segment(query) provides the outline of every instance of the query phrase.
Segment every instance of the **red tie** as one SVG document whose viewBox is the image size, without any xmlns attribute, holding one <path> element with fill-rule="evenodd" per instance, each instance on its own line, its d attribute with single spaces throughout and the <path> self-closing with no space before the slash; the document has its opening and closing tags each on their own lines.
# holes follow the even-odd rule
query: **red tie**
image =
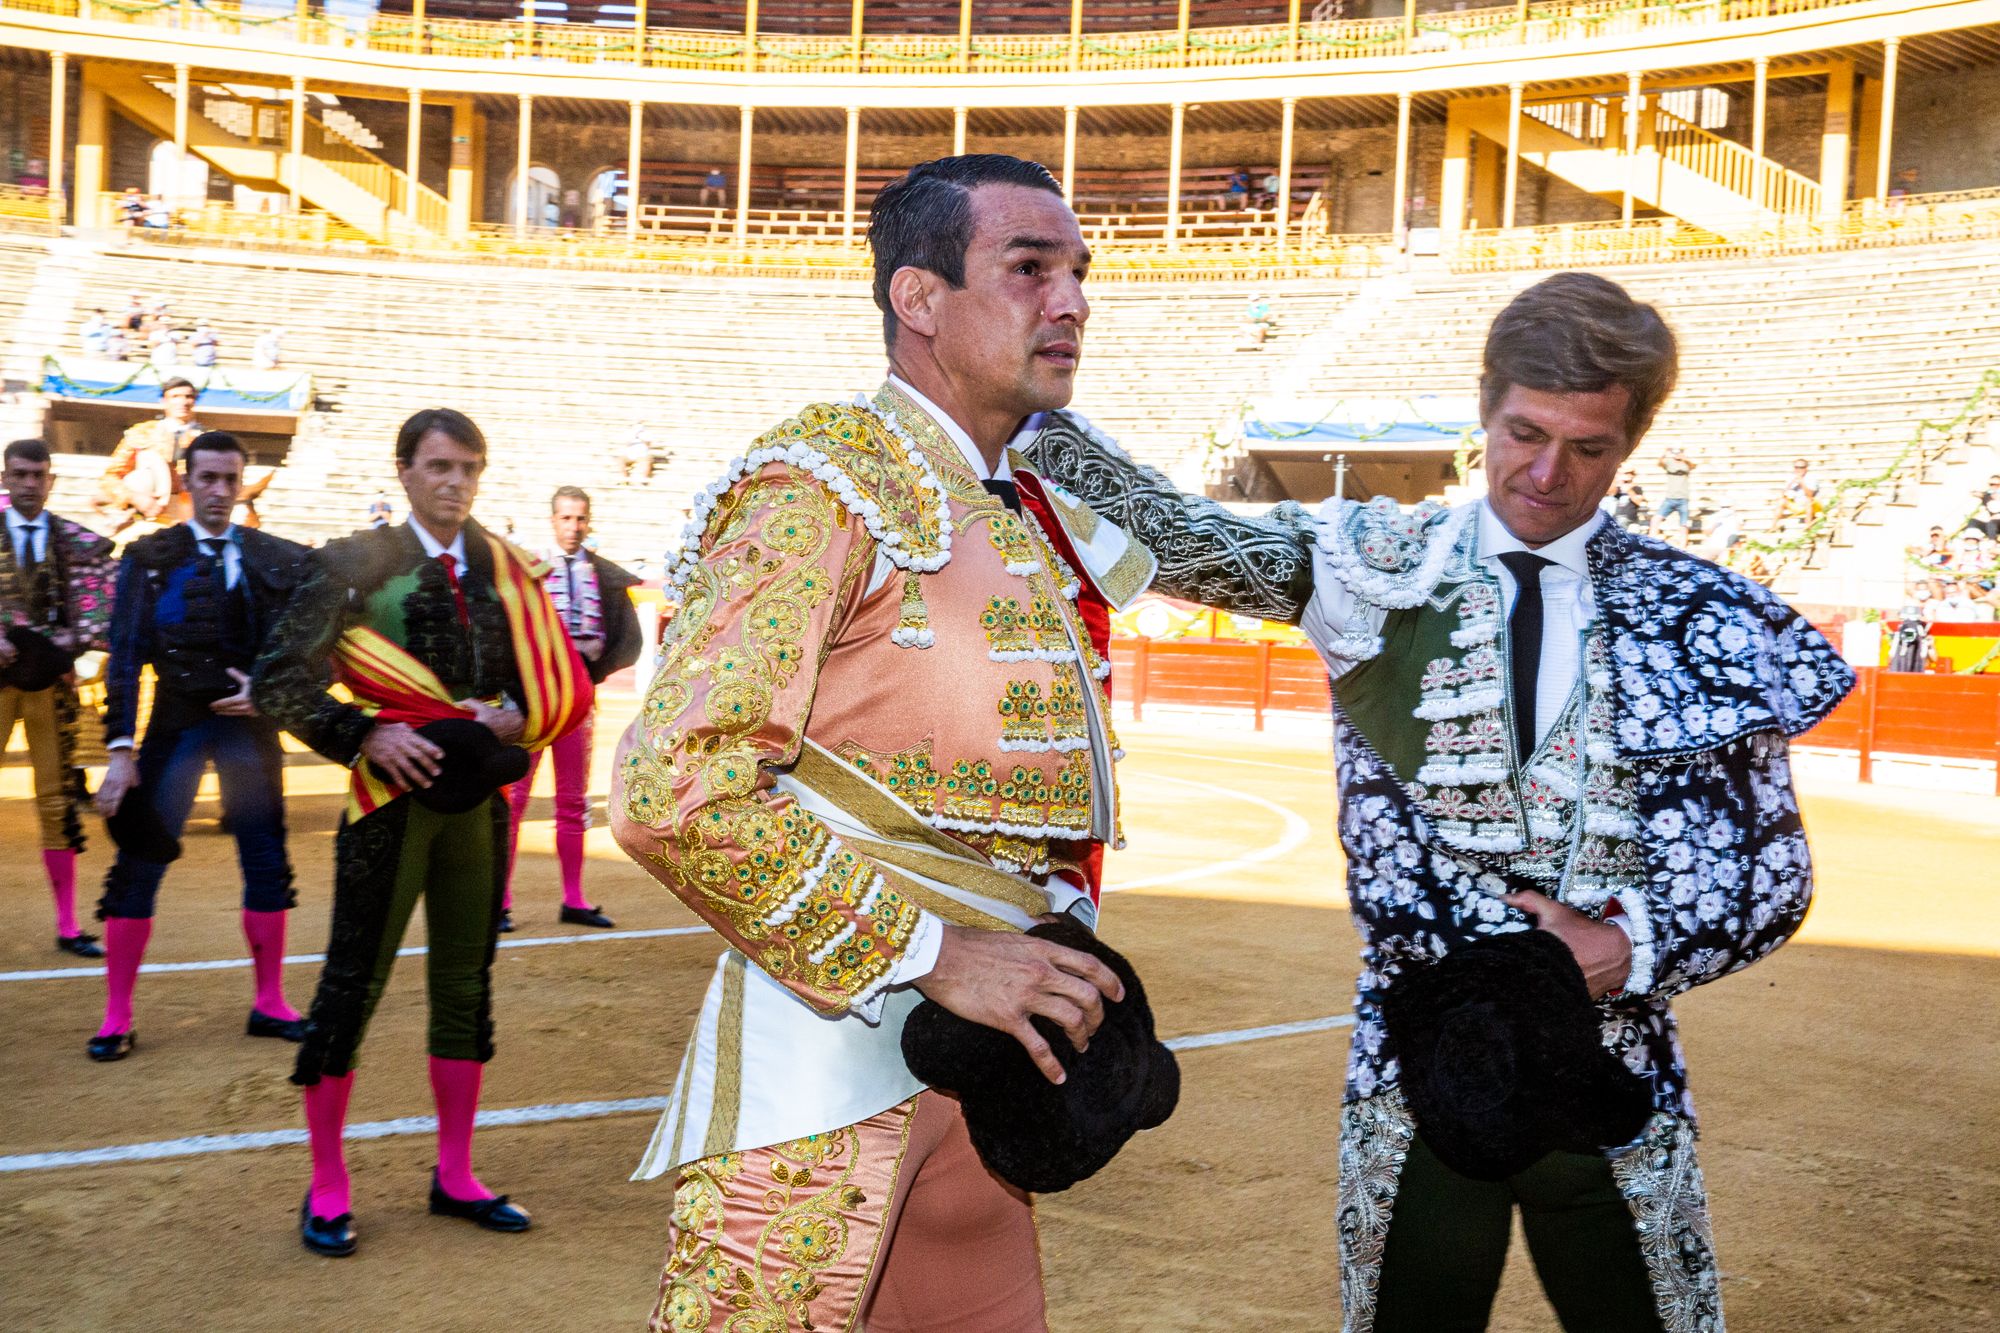
<svg viewBox="0 0 2000 1333">
<path fill-rule="evenodd" d="M 453 596 L 459 623 L 464 628 L 469 628 L 469 609 L 456 571 L 457 559 L 448 552 L 440 552 L 436 558 L 442 565 Z"/>
</svg>

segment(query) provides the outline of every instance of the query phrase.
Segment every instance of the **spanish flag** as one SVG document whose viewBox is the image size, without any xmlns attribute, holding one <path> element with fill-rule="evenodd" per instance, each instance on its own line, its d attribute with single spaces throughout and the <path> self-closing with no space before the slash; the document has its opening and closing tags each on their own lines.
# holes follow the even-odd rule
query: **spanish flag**
<svg viewBox="0 0 2000 1333">
<path fill-rule="evenodd" d="M 524 696 L 525 725 L 521 746 L 532 751 L 547 747 L 582 723 L 593 706 L 594 690 L 584 664 L 560 622 L 542 581 L 545 569 L 525 553 L 486 533 L 493 560 L 496 587 L 504 609 Z M 381 720 L 415 726 L 468 713 L 430 669 L 394 641 L 367 626 L 354 626 L 343 632 L 332 651 L 336 674 L 366 712 Z M 347 816 L 350 821 L 373 812 L 406 793 L 404 789 L 381 778 L 364 759 L 353 765 Z"/>
</svg>

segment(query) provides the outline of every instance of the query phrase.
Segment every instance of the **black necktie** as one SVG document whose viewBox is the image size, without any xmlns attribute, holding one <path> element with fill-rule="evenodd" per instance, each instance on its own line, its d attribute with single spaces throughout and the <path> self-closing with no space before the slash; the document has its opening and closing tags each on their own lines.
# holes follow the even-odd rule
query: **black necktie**
<svg viewBox="0 0 2000 1333">
<path fill-rule="evenodd" d="M 583 619 L 576 568 L 576 557 L 565 556 L 566 594 L 566 601 L 568 628 L 572 638 L 580 636 L 583 625 Z"/>
<path fill-rule="evenodd" d="M 998 498 L 1006 509 L 1018 515 L 1022 511 L 1016 484 L 1011 479 L 983 479 L 981 485 L 990 494 Z"/>
<path fill-rule="evenodd" d="M 41 554 L 38 548 L 38 539 L 42 529 L 40 524 L 27 524 L 22 526 L 19 565 L 20 572 L 25 580 L 32 581 L 37 573 L 41 562 Z"/>
<path fill-rule="evenodd" d="M 226 540 L 221 538 L 201 538 L 198 543 L 212 564 L 212 573 L 218 592 L 228 588 L 227 569 L 225 558 Z"/>
<path fill-rule="evenodd" d="M 1517 753 L 1523 763 L 1533 753 L 1537 740 L 1536 700 L 1544 621 L 1541 573 L 1552 561 L 1525 551 L 1502 553 L 1497 558 L 1513 575 L 1517 584 L 1516 600 L 1508 622 L 1511 687 L 1515 720 Z"/>
</svg>

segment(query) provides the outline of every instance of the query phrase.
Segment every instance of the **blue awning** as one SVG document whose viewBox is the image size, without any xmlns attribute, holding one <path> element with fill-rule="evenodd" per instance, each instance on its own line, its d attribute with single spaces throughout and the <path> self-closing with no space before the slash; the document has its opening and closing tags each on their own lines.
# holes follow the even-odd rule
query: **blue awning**
<svg viewBox="0 0 2000 1333">
<path fill-rule="evenodd" d="M 1409 398 L 1355 398 L 1336 400 L 1266 400 L 1248 405 L 1241 424 L 1245 441 L 1273 447 L 1309 448 L 1336 445 L 1352 448 L 1407 449 L 1418 448 L 1455 449 L 1480 430 L 1476 398 L 1425 395 Z"/>
<path fill-rule="evenodd" d="M 266 371 L 244 368 L 177 366 L 162 369 L 144 361 L 113 361 L 45 356 L 40 391 L 46 395 L 74 401 L 155 406 L 161 401 L 161 386 L 167 379 L 186 378 L 198 388 L 200 412 L 300 413 L 308 410 L 313 398 L 310 374 L 283 369 Z"/>
</svg>

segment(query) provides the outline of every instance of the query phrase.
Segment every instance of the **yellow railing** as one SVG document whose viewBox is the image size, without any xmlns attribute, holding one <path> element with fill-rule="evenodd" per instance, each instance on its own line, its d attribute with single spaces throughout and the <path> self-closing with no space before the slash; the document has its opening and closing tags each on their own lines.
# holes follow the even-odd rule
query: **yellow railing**
<svg viewBox="0 0 2000 1333">
<path fill-rule="evenodd" d="M 305 155 L 338 174 L 382 203 L 384 214 L 401 213 L 408 219 L 406 173 L 335 133 L 316 118 L 308 117 L 305 128 Z M 419 183 L 415 188 L 415 226 L 441 234 L 448 228 L 448 200 Z"/>
<path fill-rule="evenodd" d="M 619 224 L 602 231 L 475 224 L 467 236 L 453 241 L 437 230 L 414 230 L 392 218 L 386 244 L 319 212 L 295 215 L 242 212 L 214 203 L 178 214 L 173 229 L 135 231 L 139 239 L 359 254 L 388 258 L 485 261 L 562 268 L 605 268 L 709 274 L 863 277 L 870 271 L 861 217 L 851 238 L 841 237 L 839 214 L 766 211 L 739 241 L 732 214 L 702 213 L 697 230 L 649 230 L 629 242 Z M 1449 240 L 1444 259 L 1454 272 L 1488 272 L 1738 259 L 1894 245 L 2000 241 L 2000 189 L 1851 202 L 1835 218 L 1765 217 L 1723 235 L 1668 218 L 1463 232 Z M 1281 256 L 1274 234 L 1185 235 L 1176 248 L 1137 234 L 1093 242 L 1093 272 L 1121 280 L 1269 279 L 1286 277 L 1359 278 L 1389 271 L 1400 261 L 1392 236 L 1332 235 L 1295 227 Z M 102 216 L 117 217 L 116 196 L 106 196 Z"/>
<path fill-rule="evenodd" d="M 15 185 L 0 185 L 0 230 L 46 234 L 55 234 L 58 230 L 57 201 L 44 189 L 32 189 Z"/>
<path fill-rule="evenodd" d="M 949 35 L 867 35 L 857 47 L 847 36 L 759 35 L 748 50 L 744 34 L 650 28 L 643 33 L 578 24 L 500 22 L 379 15 L 345 21 L 311 11 L 302 17 L 279 8 L 245 10 L 240 0 L 0 0 L 0 8 L 108 22 L 378 50 L 396 54 L 507 61 L 525 59 L 629 67 L 893 76 L 956 72 L 1035 73 L 1226 67 L 1456 52 L 1658 34 L 1665 36 L 1776 15 L 1837 9 L 1865 0 L 1696 0 L 1562 0 L 1418 14 L 1409 26 L 1399 17 L 1155 31 L 1034 35 L 973 33 L 968 41 Z"/>
<path fill-rule="evenodd" d="M 2000 188 L 1878 200 L 1849 201 L 1835 217 L 1821 218 L 1811 214 L 1747 216 L 1724 235 L 1674 218 L 1640 219 L 1628 224 L 1617 221 L 1461 232 L 1445 258 L 1454 272 L 1589 268 L 1609 265 L 1750 258 L 1906 244 L 1933 244 L 2000 239 Z"/>
<path fill-rule="evenodd" d="M 1655 108 L 1653 146 L 1660 156 L 1710 180 L 1774 213 L 1816 215 L 1820 212 L 1820 184 L 1777 163 L 1762 158 L 1740 143 L 1720 137 L 1664 110 Z"/>
</svg>

